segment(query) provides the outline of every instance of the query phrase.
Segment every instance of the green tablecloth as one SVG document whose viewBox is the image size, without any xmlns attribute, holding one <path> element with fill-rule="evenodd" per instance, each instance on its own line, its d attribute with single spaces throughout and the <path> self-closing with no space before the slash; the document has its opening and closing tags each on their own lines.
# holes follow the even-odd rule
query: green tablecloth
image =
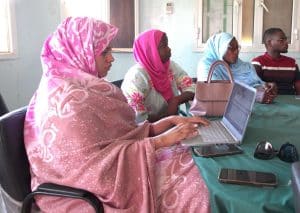
<svg viewBox="0 0 300 213">
<path fill-rule="evenodd" d="M 291 185 L 291 164 L 282 161 L 277 157 L 270 160 L 260 160 L 253 157 L 253 153 L 257 142 L 264 140 L 270 141 L 275 148 L 279 149 L 282 144 L 288 141 L 297 146 L 298 151 L 300 151 L 300 100 L 296 100 L 293 96 L 278 96 L 273 104 L 269 105 L 261 104 L 255 104 L 247 129 L 245 137 L 241 146 L 245 153 L 236 155 L 211 158 L 205 158 L 193 156 L 193 158 L 201 172 L 210 192 L 210 199 L 212 212 L 249 213 L 272 212 L 280 212 L 285 213 L 294 212 L 294 208 L 293 195 Z M 267 188 L 248 186 L 244 186 L 220 183 L 217 178 L 220 168 L 230 168 L 251 170 L 271 172 L 277 174 L 278 184 L 277 188 Z"/>
</svg>

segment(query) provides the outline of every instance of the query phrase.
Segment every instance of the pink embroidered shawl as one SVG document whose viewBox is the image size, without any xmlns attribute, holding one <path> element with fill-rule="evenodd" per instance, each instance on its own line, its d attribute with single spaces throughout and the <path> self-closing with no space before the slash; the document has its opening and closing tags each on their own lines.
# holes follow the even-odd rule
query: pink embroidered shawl
<svg viewBox="0 0 300 213">
<path fill-rule="evenodd" d="M 88 18 L 67 18 L 46 41 L 42 53 L 43 75 L 39 86 L 29 105 L 25 121 L 25 144 L 31 168 L 32 182 L 33 189 L 43 182 L 51 182 L 86 189 L 97 195 L 104 204 L 105 212 L 177 212 L 175 210 L 191 209 L 204 212 L 209 210 L 207 189 L 195 165 L 191 164 L 191 158 L 188 152 L 177 153 L 177 157 L 169 157 L 165 160 L 156 160 L 156 153 L 149 137 L 149 123 L 145 123 L 139 126 L 135 124 L 135 114 L 128 105 L 120 89 L 102 79 L 96 77 L 93 49 L 96 54 L 100 54 L 115 35 L 117 31 L 116 27 Z M 44 196 L 39 196 L 36 200 L 43 212 L 93 212 L 92 208 L 85 202 L 73 199 Z M 183 197 L 177 190 L 185 190 L 188 188 L 192 191 Z M 181 162 L 190 162 L 183 167 Z M 182 160 L 180 156 L 185 156 Z"/>
<path fill-rule="evenodd" d="M 148 30 L 142 33 L 138 36 L 134 42 L 133 50 L 134 54 L 135 60 L 145 68 L 148 73 L 150 77 L 154 87 L 158 92 L 162 94 L 162 95 L 166 101 L 173 97 L 173 92 L 171 87 L 171 83 L 169 79 L 169 70 L 170 60 L 165 63 L 162 62 L 159 54 L 158 47 L 162 37 L 165 33 L 159 30 L 153 30 Z"/>
</svg>

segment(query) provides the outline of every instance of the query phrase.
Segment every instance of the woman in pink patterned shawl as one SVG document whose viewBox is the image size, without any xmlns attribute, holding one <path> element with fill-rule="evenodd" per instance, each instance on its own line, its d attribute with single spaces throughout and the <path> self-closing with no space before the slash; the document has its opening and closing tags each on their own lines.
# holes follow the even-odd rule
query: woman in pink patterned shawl
<svg viewBox="0 0 300 213">
<path fill-rule="evenodd" d="M 188 151 L 176 145 L 177 141 L 197 135 L 197 124 L 208 124 L 205 120 L 196 117 L 188 118 L 176 116 L 168 117 L 155 123 L 144 123 L 136 126 L 134 112 L 128 104 L 120 89 L 104 79 L 114 60 L 108 43 L 116 36 L 117 29 L 113 26 L 91 18 L 83 17 L 66 19 L 44 43 L 41 57 L 43 68 L 43 73 L 40 84 L 29 105 L 25 121 L 25 144 L 31 168 L 32 182 L 32 189 L 36 188 L 38 184 L 49 182 L 83 188 L 92 192 L 104 203 L 105 212 L 209 212 L 208 191 Z M 37 203 L 43 212 L 94 212 L 87 202 L 72 199 L 42 196 L 37 196 Z"/>
</svg>

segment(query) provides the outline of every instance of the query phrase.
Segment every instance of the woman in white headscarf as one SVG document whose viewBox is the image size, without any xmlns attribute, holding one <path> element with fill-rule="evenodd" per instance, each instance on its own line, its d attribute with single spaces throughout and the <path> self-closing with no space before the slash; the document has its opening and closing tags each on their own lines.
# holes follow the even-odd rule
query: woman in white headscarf
<svg viewBox="0 0 300 213">
<path fill-rule="evenodd" d="M 209 38 L 206 44 L 203 57 L 201 59 L 198 64 L 197 77 L 198 81 L 206 81 L 211 66 L 215 61 L 220 60 L 224 61 L 230 66 L 234 80 L 242 82 L 250 86 L 258 88 L 265 88 L 265 92 L 264 97 L 261 101 L 263 103 L 271 103 L 277 94 L 277 89 L 275 83 L 266 83 L 259 78 L 256 73 L 255 69 L 251 63 L 245 62 L 238 58 L 239 54 L 240 46 L 234 36 L 228 33 L 223 32 L 215 34 Z M 212 76 L 212 80 L 230 80 L 226 70 L 224 66 L 217 66 L 214 71 Z"/>
</svg>

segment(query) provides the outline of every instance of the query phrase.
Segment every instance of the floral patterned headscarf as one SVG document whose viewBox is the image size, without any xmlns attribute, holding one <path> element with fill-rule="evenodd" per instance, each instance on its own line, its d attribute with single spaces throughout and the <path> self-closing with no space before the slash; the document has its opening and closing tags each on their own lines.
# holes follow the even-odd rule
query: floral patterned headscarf
<svg viewBox="0 0 300 213">
<path fill-rule="evenodd" d="M 97 73 L 95 63 L 95 56 L 100 55 L 117 33 L 118 29 L 115 27 L 102 21 L 87 17 L 74 17 L 76 18 L 69 17 L 59 25 L 56 31 L 45 41 L 41 55 L 43 69 L 46 75 L 58 75 L 62 77 L 77 75 L 80 72 L 86 72 L 97 77 Z"/>
<path fill-rule="evenodd" d="M 39 121 L 38 124 L 39 126 L 43 121 L 49 110 L 50 102 L 55 102 L 57 101 L 53 96 L 54 91 L 61 90 L 65 86 L 66 82 L 82 82 L 87 81 L 91 84 L 95 81 L 99 80 L 96 68 L 95 57 L 103 52 L 117 33 L 118 29 L 111 25 L 96 19 L 88 17 L 67 17 L 46 40 L 43 46 L 41 54 L 41 61 L 43 69 L 43 73 L 40 84 L 29 104 L 26 119 Z M 71 110 L 68 105 L 66 107 L 62 102 L 61 105 L 64 112 Z M 79 93 L 84 96 L 83 92 Z"/>
</svg>

